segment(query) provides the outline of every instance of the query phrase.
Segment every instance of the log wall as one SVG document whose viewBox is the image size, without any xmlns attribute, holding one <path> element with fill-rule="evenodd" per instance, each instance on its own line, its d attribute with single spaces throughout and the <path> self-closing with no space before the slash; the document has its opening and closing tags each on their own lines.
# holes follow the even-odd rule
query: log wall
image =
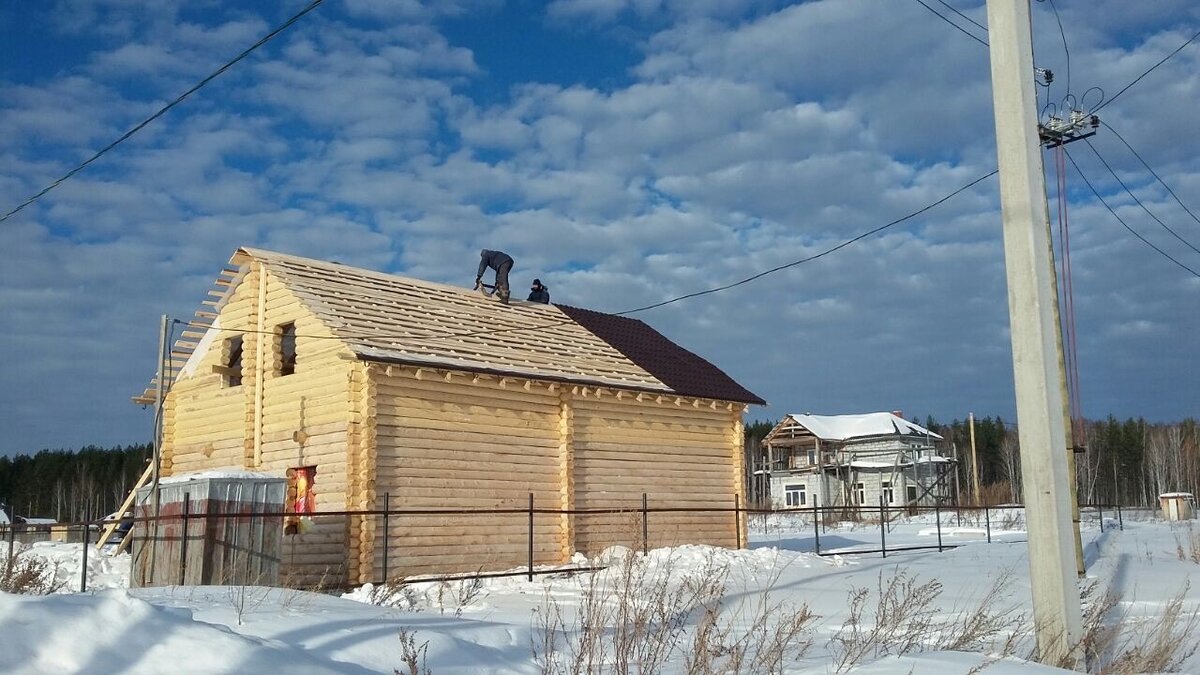
<svg viewBox="0 0 1200 675">
<path fill-rule="evenodd" d="M 505 380 L 503 386 L 498 378 L 406 368 L 375 367 L 376 507 L 382 508 L 382 496 L 388 493 L 391 509 L 527 508 L 531 491 L 537 508 L 560 509 L 560 397 L 544 385 L 524 386 L 524 381 Z M 527 513 L 498 514 L 394 516 L 389 517 L 388 576 L 504 569 L 527 564 Z M 561 524 L 558 514 L 535 515 L 535 563 L 556 563 L 562 559 Z M 382 566 L 382 521 L 376 523 L 375 564 Z"/>
<path fill-rule="evenodd" d="M 229 387 L 213 367 L 221 365 L 224 339 L 240 333 L 224 331 L 201 358 L 193 374 L 179 378 L 165 401 L 163 475 L 223 468 L 239 468 L 284 476 L 289 468 L 316 465 L 317 512 L 359 508 L 359 502 L 346 500 L 350 481 L 349 444 L 358 387 L 351 353 L 279 280 L 255 263 L 220 311 L 220 326 L 243 331 L 242 385 Z M 318 582 L 357 581 L 360 532 L 350 536 L 350 524 L 345 517 L 319 517 L 305 534 L 284 536 L 284 578 L 300 585 Z M 281 353 L 276 327 L 294 321 L 297 335 L 295 372 L 285 376 L 280 373 Z"/>
<path fill-rule="evenodd" d="M 577 515 L 576 548 L 591 556 L 614 544 L 638 548 L 641 544 L 641 494 L 647 493 L 649 507 L 732 508 L 740 486 L 732 440 L 742 407 L 731 413 L 725 407 L 693 406 L 689 400 L 648 398 L 640 402 L 630 395 L 619 399 L 611 395 L 574 397 L 573 404 L 574 436 L 574 493 L 576 508 L 629 508 L 629 513 L 612 515 Z M 649 513 L 649 547 L 695 543 L 731 547 L 737 544 L 734 513 Z M 735 454 L 740 457 L 740 441 Z"/>
</svg>

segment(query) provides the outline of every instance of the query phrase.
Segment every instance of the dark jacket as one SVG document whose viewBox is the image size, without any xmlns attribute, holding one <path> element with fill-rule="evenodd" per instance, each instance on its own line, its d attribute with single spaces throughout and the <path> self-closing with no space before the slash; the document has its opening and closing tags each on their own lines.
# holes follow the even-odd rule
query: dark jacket
<svg viewBox="0 0 1200 675">
<path fill-rule="evenodd" d="M 508 255 L 500 251 L 485 250 L 481 251 L 481 260 L 478 269 L 477 276 L 481 278 L 487 268 L 499 271 L 500 267 L 506 263 L 511 266 L 514 260 Z"/>
<path fill-rule="evenodd" d="M 550 301 L 550 296 L 547 287 L 543 286 L 539 288 L 531 291 L 527 299 L 528 301 L 548 304 Z"/>
</svg>

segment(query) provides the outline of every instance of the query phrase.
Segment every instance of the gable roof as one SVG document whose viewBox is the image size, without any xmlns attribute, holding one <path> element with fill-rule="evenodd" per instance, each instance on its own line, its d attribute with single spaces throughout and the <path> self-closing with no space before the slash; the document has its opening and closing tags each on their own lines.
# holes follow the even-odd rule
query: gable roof
<svg viewBox="0 0 1200 675">
<path fill-rule="evenodd" d="M 361 360 L 438 367 L 539 379 L 597 385 L 756 404 L 765 403 L 710 363 L 679 346 L 640 321 L 580 309 L 514 300 L 508 306 L 464 288 L 401 277 L 344 265 L 251 248 L 240 248 L 232 257 L 217 290 L 210 292 L 218 300 L 206 302 L 213 311 L 197 313 L 214 321 L 221 306 L 253 262 L 259 262 Z M 172 352 L 177 357 L 188 357 L 205 339 L 204 333 L 193 333 Z M 153 387 L 136 401 L 154 400 Z"/>
<path fill-rule="evenodd" d="M 873 413 L 850 415 L 828 415 L 794 414 L 787 415 L 821 440 L 843 441 L 861 438 L 894 435 L 912 435 L 925 436 L 941 440 L 941 436 L 890 412 L 878 412 Z"/>
</svg>

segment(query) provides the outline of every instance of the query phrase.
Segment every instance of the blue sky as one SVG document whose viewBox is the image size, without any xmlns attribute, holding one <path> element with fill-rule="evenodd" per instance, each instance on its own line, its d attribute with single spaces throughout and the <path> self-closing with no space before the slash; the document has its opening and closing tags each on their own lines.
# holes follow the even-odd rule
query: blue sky
<svg viewBox="0 0 1200 675">
<path fill-rule="evenodd" d="M 616 312 L 729 282 L 814 253 L 917 209 L 995 168 L 987 50 L 909 0 L 838 0 L 798 3 L 709 0 L 404 1 L 328 0 L 296 26 L 33 206 L 0 225 L 0 453 L 148 439 L 151 415 L 128 402 L 152 374 L 158 315 L 189 317 L 235 248 L 255 246 L 469 286 L 480 247 L 512 253 L 518 282 L 540 276 L 558 302 Z M 897 409 L 947 420 L 973 412 L 1013 417 L 1012 376 L 996 181 L 991 179 L 922 216 L 819 260 L 732 290 L 638 315 L 670 337 L 711 360 L 773 404 L 750 418 L 775 418 L 786 412 L 845 413 Z M 0 212 L 18 204 L 226 61 L 306 3 L 157 0 L 77 0 L 0 5 Z M 1071 171 L 1070 205 L 1083 412 L 1168 420 L 1196 415 L 1200 392 L 1200 282 L 1128 234 Z M 1058 0 L 1071 56 L 1071 94 L 1099 85 L 1110 96 L 1200 28 L 1196 3 Z M 1101 112 L 1194 210 L 1200 206 L 1200 158 L 1193 130 L 1200 97 L 1200 45 L 1193 44 Z M 1102 130 L 1093 144 L 1146 205 L 1192 245 L 1200 245 L 1200 227 L 1112 135 Z M 1200 255 L 1165 231 L 1133 202 L 1084 144 L 1070 149 L 1088 176 L 1132 227 L 1185 264 L 1200 270 Z M 1057 73 L 1050 99 L 1066 96 L 1063 42 L 1047 3 L 1033 3 L 1037 63 Z M 987 20 L 980 0 L 951 2 L 981 24 Z"/>
</svg>

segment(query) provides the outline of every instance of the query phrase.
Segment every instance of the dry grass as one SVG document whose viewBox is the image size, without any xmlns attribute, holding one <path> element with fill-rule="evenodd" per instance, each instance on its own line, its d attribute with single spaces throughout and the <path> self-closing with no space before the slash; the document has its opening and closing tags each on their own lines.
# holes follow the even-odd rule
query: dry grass
<svg viewBox="0 0 1200 675">
<path fill-rule="evenodd" d="M 417 646 L 414 633 L 402 628 L 399 633 L 399 638 L 401 645 L 401 656 L 404 669 L 394 669 L 394 675 L 433 675 L 427 665 L 428 640 Z"/>
<path fill-rule="evenodd" d="M 1174 534 L 1177 545 L 1177 556 L 1180 561 L 1190 561 L 1196 564 L 1200 564 L 1200 537 L 1195 530 L 1193 524 L 1189 522 L 1186 531 L 1187 535 L 1185 541 L 1181 538 L 1178 529 Z"/>
<path fill-rule="evenodd" d="M 1010 656 L 1026 633 L 1024 617 L 1013 604 L 1005 604 L 1012 574 L 1007 572 L 998 577 L 978 604 L 961 611 L 951 612 L 949 620 L 943 619 L 944 613 L 936 604 L 944 589 L 938 580 L 920 581 L 902 572 L 886 580 L 881 571 L 874 596 L 871 589 L 863 587 L 852 590 L 849 595 L 849 617 L 829 641 L 828 648 L 836 672 L 845 672 L 864 662 L 885 656 L 935 650 L 969 650 L 986 651 L 995 656 Z M 872 604 L 875 608 L 872 614 L 866 610 Z"/>
<path fill-rule="evenodd" d="M 18 551 L 6 559 L 0 571 L 0 591 L 13 594 L 32 595 L 47 595 L 55 593 L 65 586 L 65 582 L 57 581 L 58 565 L 41 558 Z"/>
<path fill-rule="evenodd" d="M 731 611 L 723 608 L 727 590 L 728 569 L 708 560 L 699 572 L 678 580 L 672 559 L 656 564 L 640 554 L 628 553 L 608 575 L 594 574 L 584 577 L 579 608 L 569 621 L 555 598 L 548 596 L 536 613 L 532 653 L 543 675 L 579 675 L 585 673 L 652 673 L 661 671 L 666 664 L 682 662 L 684 671 L 690 675 L 713 673 L 781 673 L 789 659 L 798 658 L 807 648 L 806 630 L 814 617 L 806 607 L 771 602 L 765 592 L 750 612 L 744 601 Z M 613 578 L 616 587 L 604 587 L 603 580 Z"/>
</svg>

